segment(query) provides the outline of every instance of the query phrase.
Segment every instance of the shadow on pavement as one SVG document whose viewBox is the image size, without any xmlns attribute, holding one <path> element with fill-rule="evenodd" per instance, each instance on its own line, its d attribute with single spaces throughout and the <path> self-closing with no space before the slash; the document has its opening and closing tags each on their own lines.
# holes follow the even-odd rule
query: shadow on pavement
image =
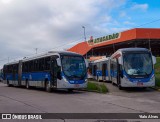
<svg viewBox="0 0 160 122">
<path fill-rule="evenodd" d="M 51 93 L 64 94 L 81 94 L 87 92 L 85 91 L 77 90 L 69 91 L 66 89 L 53 89 Z M 44 88 L 30 87 L 31 88 L 27 89 L 26 88 L 25 86 L 19 86 L 21 87 L 17 86 L 11 86 L 11 88 L 15 88 L 22 89 L 30 90 L 41 91 L 48 92 L 44 90 L 46 89 Z M 9 88 L 7 85 L 4 87 L 8 87 Z"/>
</svg>

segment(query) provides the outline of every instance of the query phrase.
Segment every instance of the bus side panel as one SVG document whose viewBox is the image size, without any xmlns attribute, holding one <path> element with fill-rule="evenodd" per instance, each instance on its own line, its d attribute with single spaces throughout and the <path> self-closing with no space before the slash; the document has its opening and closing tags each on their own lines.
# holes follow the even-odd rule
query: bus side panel
<svg viewBox="0 0 160 122">
<path fill-rule="evenodd" d="M 93 76 L 93 80 L 94 78 L 96 81 L 97 77 L 97 65 L 95 63 L 93 66 L 93 74 L 92 72 Z"/>
<path fill-rule="evenodd" d="M 102 70 L 97 70 L 97 74 L 96 72 L 97 76 L 96 80 L 102 80 Z"/>
<path fill-rule="evenodd" d="M 45 87 L 45 80 L 51 81 L 50 80 L 50 73 L 48 72 L 34 72 L 30 73 L 22 73 L 22 82 L 20 82 L 24 85 L 26 85 L 27 80 L 28 81 L 30 86 L 43 87 Z"/>
<path fill-rule="evenodd" d="M 3 82 L 7 84 L 8 81 L 10 83 L 8 84 L 14 85 L 18 85 L 18 74 L 15 74 L 14 79 L 13 81 L 13 74 L 11 73 L 6 73 L 6 80 Z"/>
<path fill-rule="evenodd" d="M 113 81 L 116 85 L 117 83 L 117 74 L 118 76 L 117 72 L 118 73 L 117 69 L 117 65 L 115 61 L 111 61 L 111 77 L 112 83 Z"/>
<path fill-rule="evenodd" d="M 111 70 L 110 59 L 109 60 L 107 63 L 108 76 L 108 81 L 111 81 Z"/>
<path fill-rule="evenodd" d="M 18 71 L 17 78 L 16 78 L 18 81 L 18 85 L 21 86 L 21 82 L 22 72 L 22 60 L 20 60 L 18 66 Z"/>
<path fill-rule="evenodd" d="M 106 76 L 105 76 L 107 81 L 109 81 L 109 72 L 110 71 L 106 70 Z"/>
</svg>

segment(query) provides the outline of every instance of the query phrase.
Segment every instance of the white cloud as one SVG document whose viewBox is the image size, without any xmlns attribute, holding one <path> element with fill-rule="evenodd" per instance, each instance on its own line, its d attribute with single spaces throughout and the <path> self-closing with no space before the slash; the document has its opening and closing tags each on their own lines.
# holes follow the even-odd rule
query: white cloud
<svg viewBox="0 0 160 122">
<path fill-rule="evenodd" d="M 137 4 L 137 3 L 133 5 L 132 8 L 133 10 L 138 9 L 145 11 L 148 9 L 148 4 L 144 3 L 146 4 Z"/>
<path fill-rule="evenodd" d="M 8 4 L 12 2 L 12 0 L 0 0 L 0 3 L 4 4 Z"/>
<path fill-rule="evenodd" d="M 73 40 L 77 41 L 78 40 L 83 40 L 83 32 L 82 25 L 86 27 L 86 34 L 88 34 L 88 39 L 90 35 L 93 35 L 99 33 L 102 35 L 110 32 L 108 28 L 106 28 L 107 24 L 115 21 L 109 14 L 109 13 L 113 8 L 117 8 L 125 3 L 125 0 L 85 0 L 81 1 L 69 0 L 27 0 L 0 0 L 0 46 L 1 52 L 0 50 L 1 59 L 5 59 L 9 57 L 13 58 L 14 57 L 23 57 L 27 55 L 35 53 L 35 48 L 38 48 L 38 52 L 51 49 L 55 47 L 65 45 Z M 62 47 L 57 49 L 63 49 L 67 47 Z"/>
<path fill-rule="evenodd" d="M 124 21 L 124 24 L 127 25 L 135 25 L 135 23 L 128 21 Z"/>
<path fill-rule="evenodd" d="M 125 11 L 121 11 L 119 16 L 122 17 L 126 17 L 127 16 Z"/>
</svg>

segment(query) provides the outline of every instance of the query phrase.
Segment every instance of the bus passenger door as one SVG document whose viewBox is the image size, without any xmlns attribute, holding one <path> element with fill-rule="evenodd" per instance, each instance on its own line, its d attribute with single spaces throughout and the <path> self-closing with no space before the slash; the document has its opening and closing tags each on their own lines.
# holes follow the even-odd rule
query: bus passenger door
<svg viewBox="0 0 160 122">
<path fill-rule="evenodd" d="M 16 65 L 13 65 L 12 70 L 12 80 L 15 81 L 16 79 Z M 14 83 L 15 83 L 15 82 L 14 81 Z"/>
<path fill-rule="evenodd" d="M 118 61 L 118 59 L 116 59 L 117 65 L 117 83 L 120 88 L 121 86 L 121 70 L 120 65 Z"/>
<path fill-rule="evenodd" d="M 93 78 L 96 79 L 97 75 L 97 67 L 98 66 L 94 65 L 93 70 Z"/>
<path fill-rule="evenodd" d="M 18 84 L 20 87 L 21 83 L 22 73 L 22 60 L 20 60 L 18 66 Z"/>
<path fill-rule="evenodd" d="M 102 80 L 105 81 L 106 81 L 106 75 L 107 65 L 104 63 L 102 66 Z"/>
<path fill-rule="evenodd" d="M 50 71 L 51 73 L 50 72 L 51 76 L 51 81 L 53 86 L 57 86 L 57 68 L 58 68 L 56 59 L 53 57 L 51 59 Z"/>
</svg>

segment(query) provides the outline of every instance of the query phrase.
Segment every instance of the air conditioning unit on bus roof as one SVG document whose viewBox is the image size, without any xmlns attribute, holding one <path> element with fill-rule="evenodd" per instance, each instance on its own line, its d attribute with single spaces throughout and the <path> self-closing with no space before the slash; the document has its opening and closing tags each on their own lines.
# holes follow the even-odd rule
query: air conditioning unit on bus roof
<svg viewBox="0 0 160 122">
<path fill-rule="evenodd" d="M 48 51 L 48 53 L 56 53 L 58 51 Z"/>
</svg>

